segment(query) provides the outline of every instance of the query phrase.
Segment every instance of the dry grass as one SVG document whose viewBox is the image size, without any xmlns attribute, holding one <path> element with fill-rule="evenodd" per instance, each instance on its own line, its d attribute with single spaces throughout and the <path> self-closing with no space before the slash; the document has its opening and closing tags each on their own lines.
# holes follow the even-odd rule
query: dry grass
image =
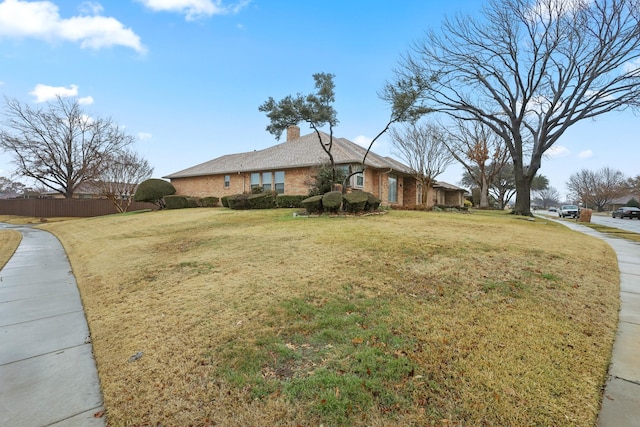
<svg viewBox="0 0 640 427">
<path fill-rule="evenodd" d="M 2 269 L 6 263 L 14 253 L 20 243 L 22 237 L 20 233 L 14 230 L 0 230 L 0 269 Z"/>
<path fill-rule="evenodd" d="M 91 332 L 110 425 L 223 426 L 289 425 L 516 425 L 595 426 L 617 322 L 619 283 L 615 254 L 607 244 L 545 220 L 529 221 L 490 212 L 468 214 L 404 212 L 361 218 L 293 218 L 290 210 L 236 212 L 219 208 L 168 211 L 67 221 L 42 225 L 62 240 L 76 274 Z M 130 357 L 141 350 L 142 357 L 130 363 Z"/>
</svg>

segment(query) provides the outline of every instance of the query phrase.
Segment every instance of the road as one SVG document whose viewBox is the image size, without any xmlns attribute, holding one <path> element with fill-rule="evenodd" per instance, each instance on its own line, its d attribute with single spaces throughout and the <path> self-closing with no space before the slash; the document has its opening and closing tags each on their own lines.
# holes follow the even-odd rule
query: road
<svg viewBox="0 0 640 427">
<path fill-rule="evenodd" d="M 596 214 L 594 213 L 591 218 L 591 222 L 595 224 L 612 227 L 628 231 L 634 232 L 640 234 L 640 220 L 627 218 L 623 219 L 619 218 L 612 218 L 610 213 L 605 216 L 600 214 Z M 549 212 L 540 210 L 535 213 L 540 213 L 544 215 L 552 218 L 559 219 L 557 213 Z"/>
</svg>

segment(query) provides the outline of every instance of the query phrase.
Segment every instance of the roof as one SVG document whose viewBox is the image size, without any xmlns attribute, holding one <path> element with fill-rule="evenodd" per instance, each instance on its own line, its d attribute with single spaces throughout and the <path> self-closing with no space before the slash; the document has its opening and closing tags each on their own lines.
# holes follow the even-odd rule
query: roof
<svg viewBox="0 0 640 427">
<path fill-rule="evenodd" d="M 289 169 L 299 167 L 310 167 L 329 162 L 328 156 L 320 145 L 317 134 L 315 132 L 290 140 L 262 150 L 226 155 L 171 174 L 164 177 L 169 179 L 221 174 L 282 169 Z M 336 164 L 348 164 L 361 163 L 366 149 L 355 143 L 344 138 L 333 137 L 333 145 L 331 151 Z M 367 157 L 365 166 L 380 169 L 391 169 L 397 172 L 408 174 L 413 173 L 409 167 L 391 158 L 378 155 L 370 151 Z M 323 132 L 319 132 L 324 144 L 329 144 L 330 136 Z"/>
<path fill-rule="evenodd" d="M 445 190 L 463 191 L 466 192 L 467 190 L 463 188 L 454 185 L 443 181 L 436 181 L 433 185 L 434 188 L 441 188 Z"/>
</svg>

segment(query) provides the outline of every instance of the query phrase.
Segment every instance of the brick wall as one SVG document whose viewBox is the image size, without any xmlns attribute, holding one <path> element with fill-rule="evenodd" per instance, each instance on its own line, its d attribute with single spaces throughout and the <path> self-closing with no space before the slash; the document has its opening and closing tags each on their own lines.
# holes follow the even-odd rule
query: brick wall
<svg viewBox="0 0 640 427">
<path fill-rule="evenodd" d="M 250 192 L 250 173 L 229 174 L 229 188 L 224 188 L 224 175 L 213 175 L 197 177 L 175 178 L 170 181 L 176 189 L 176 194 L 180 195 L 198 197 L 214 196 L 219 197 Z M 386 170 L 365 169 L 364 190 L 380 198 L 383 205 L 396 205 L 415 204 L 417 187 L 414 178 L 397 175 L 397 203 L 389 203 L 389 175 Z M 292 195 L 307 195 L 314 181 L 311 177 L 314 173 L 312 168 L 294 168 L 285 170 L 285 194 Z"/>
<path fill-rule="evenodd" d="M 239 194 L 251 191 L 251 173 L 238 173 L 234 174 L 227 174 L 229 177 L 229 187 L 225 189 L 225 175 L 212 175 L 196 177 L 180 178 L 175 178 L 170 181 L 176 190 L 176 194 L 180 195 L 198 197 L 212 196 L 221 197 L 235 194 Z M 310 168 L 285 169 L 285 194 L 292 195 L 307 195 L 311 186 Z"/>
</svg>

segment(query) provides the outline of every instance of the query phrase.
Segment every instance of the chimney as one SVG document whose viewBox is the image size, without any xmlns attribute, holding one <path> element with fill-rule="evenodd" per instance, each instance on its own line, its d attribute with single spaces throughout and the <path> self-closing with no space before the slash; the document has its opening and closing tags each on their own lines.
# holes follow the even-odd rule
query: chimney
<svg viewBox="0 0 640 427">
<path fill-rule="evenodd" d="M 296 125 L 292 125 L 287 128 L 287 139 L 285 140 L 289 141 L 300 138 L 300 128 Z"/>
</svg>

